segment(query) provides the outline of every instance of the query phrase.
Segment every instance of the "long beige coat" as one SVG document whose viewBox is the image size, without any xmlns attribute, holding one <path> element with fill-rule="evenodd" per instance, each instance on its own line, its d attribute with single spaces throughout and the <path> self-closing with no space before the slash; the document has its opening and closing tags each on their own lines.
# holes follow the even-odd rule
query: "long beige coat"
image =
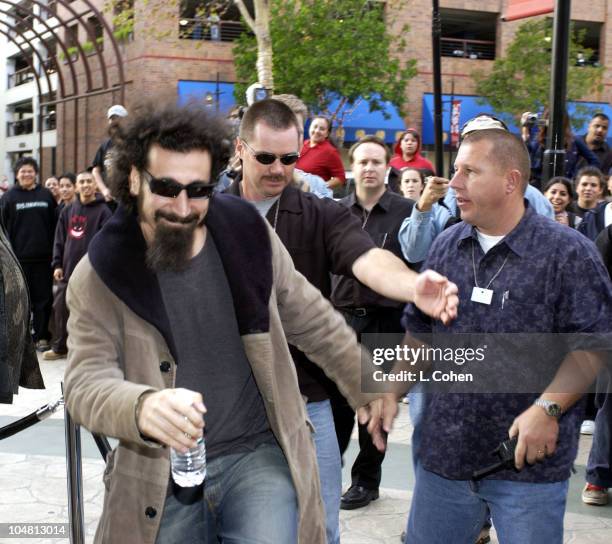
<svg viewBox="0 0 612 544">
<path fill-rule="evenodd" d="M 135 314 L 106 287 L 86 257 L 78 264 L 68 288 L 69 322 L 69 354 L 65 380 L 65 404 L 76 422 L 95 432 L 120 439 L 119 445 L 112 453 L 104 473 L 105 495 L 103 511 L 95 538 L 96 543 L 154 543 L 162 516 L 169 477 L 169 450 L 142 439 L 136 426 L 135 407 L 138 397 L 145 392 L 174 387 L 175 364 L 164 339 L 155 327 Z M 269 332 L 242 336 L 244 348 L 263 399 L 272 430 L 286 457 L 297 493 L 299 513 L 298 543 L 307 544 L 325 543 L 325 525 L 311 425 L 307 418 L 304 402 L 299 392 L 295 369 L 288 350 L 287 341 L 297 346 L 336 382 L 353 407 L 364 405 L 374 397 L 360 392 L 363 356 L 365 369 L 370 363 L 369 355 L 362 353 L 354 333 L 326 299 L 295 270 L 289 255 L 275 234 L 269 229 L 272 247 L 273 287 L 269 302 L 270 320 Z"/>
</svg>

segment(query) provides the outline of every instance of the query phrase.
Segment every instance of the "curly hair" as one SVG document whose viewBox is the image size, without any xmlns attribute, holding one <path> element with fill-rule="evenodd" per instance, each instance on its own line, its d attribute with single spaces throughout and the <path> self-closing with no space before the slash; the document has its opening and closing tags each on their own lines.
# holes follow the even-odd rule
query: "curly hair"
<svg viewBox="0 0 612 544">
<path fill-rule="evenodd" d="M 181 106 L 172 103 L 159 106 L 150 101 L 136 108 L 134 113 L 125 123 L 120 125 L 114 138 L 111 154 L 111 166 L 109 170 L 109 185 L 112 195 L 130 211 L 135 208 L 136 198 L 130 193 L 129 178 L 132 167 L 141 170 L 147 167 L 148 153 L 152 145 L 156 144 L 166 150 L 184 153 L 195 150 L 207 150 L 211 156 L 211 180 L 216 180 L 229 159 L 231 145 L 229 124 L 220 117 L 213 116 L 196 104 Z"/>
</svg>

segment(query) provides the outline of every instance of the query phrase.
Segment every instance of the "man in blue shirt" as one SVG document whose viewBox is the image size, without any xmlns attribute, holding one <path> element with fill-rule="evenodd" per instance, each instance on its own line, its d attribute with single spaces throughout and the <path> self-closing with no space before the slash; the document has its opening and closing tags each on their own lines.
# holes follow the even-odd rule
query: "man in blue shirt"
<svg viewBox="0 0 612 544">
<path fill-rule="evenodd" d="M 400 229 L 398 237 L 404 256 L 409 263 L 418 263 L 424 261 L 435 237 L 460 219 L 460 214 L 457 204 L 455 192 L 452 188 L 448 190 L 448 180 L 438 177 L 430 177 L 418 203 L 413 209 L 411 216 L 405 219 Z M 532 185 L 527 185 L 524 196 L 535 212 L 555 220 L 555 215 L 552 205 L 544 195 Z M 507 125 L 487 114 L 482 114 L 468 121 L 462 129 L 462 139 L 471 132 L 478 130 L 494 128 L 507 131 Z M 443 197 L 443 204 L 437 201 Z"/>
<path fill-rule="evenodd" d="M 446 275 L 459 286 L 461 312 L 456 320 L 446 326 L 432 321 L 412 305 L 407 307 L 403 321 L 409 334 L 433 333 L 609 333 L 612 322 L 612 287 L 594 245 L 575 231 L 535 213 L 523 199 L 529 176 L 529 157 L 521 140 L 502 129 L 488 129 L 470 133 L 461 144 L 455 163 L 456 171 L 451 183 L 463 221 L 437 236 L 424 267 Z M 570 358 L 563 361 L 551 383 L 539 395 L 523 393 L 430 393 L 422 424 L 415 485 L 406 539 L 411 544 L 440 543 L 473 544 L 483 524 L 489 508 L 500 543 L 561 543 L 568 479 L 577 450 L 578 430 L 582 417 L 581 395 L 597 372 L 596 365 L 570 393 L 557 385 L 572 370 Z M 479 481 L 472 480 L 472 472 L 490 463 L 489 451 L 509 436 L 518 438 L 514 463 L 518 471 L 505 470 Z M 385 403 L 385 430 L 389 427 L 395 397 L 391 394 Z M 520 370 L 520 360 L 507 362 Z"/>
</svg>

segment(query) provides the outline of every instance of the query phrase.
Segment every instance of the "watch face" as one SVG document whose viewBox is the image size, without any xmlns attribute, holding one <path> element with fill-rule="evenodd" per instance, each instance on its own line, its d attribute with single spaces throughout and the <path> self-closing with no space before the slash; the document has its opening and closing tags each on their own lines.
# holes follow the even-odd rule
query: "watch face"
<svg viewBox="0 0 612 544">
<path fill-rule="evenodd" d="M 555 403 L 550 403 L 546 409 L 547 413 L 552 416 L 555 417 L 560 417 L 561 413 L 561 409 L 559 405 Z"/>
</svg>

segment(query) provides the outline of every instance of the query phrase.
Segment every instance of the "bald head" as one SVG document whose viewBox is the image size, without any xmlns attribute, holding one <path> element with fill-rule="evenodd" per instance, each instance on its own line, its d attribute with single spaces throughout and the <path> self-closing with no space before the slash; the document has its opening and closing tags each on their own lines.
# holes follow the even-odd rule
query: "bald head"
<svg viewBox="0 0 612 544">
<path fill-rule="evenodd" d="M 506 172 L 513 170 L 517 170 L 521 175 L 523 193 L 526 189 L 531 175 L 531 168 L 529 154 L 525 145 L 521 139 L 515 135 L 504 130 L 496 129 L 486 129 L 475 131 L 470 133 L 463 139 L 462 144 L 474 143 L 485 141 L 490 143 L 487 159 L 496 164 L 501 171 Z"/>
</svg>

